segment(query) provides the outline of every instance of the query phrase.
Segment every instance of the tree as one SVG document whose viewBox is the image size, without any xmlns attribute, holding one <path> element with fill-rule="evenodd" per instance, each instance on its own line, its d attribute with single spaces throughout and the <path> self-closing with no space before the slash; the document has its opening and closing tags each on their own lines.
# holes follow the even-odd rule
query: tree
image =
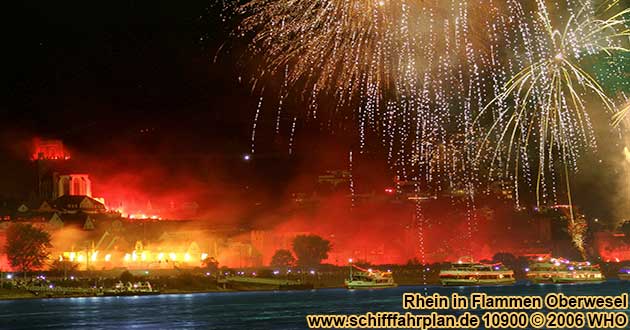
<svg viewBox="0 0 630 330">
<path fill-rule="evenodd" d="M 123 284 L 129 282 L 134 282 L 136 279 L 136 277 L 127 270 L 123 271 L 119 277 L 119 279 Z"/>
<path fill-rule="evenodd" d="M 421 264 L 417 257 L 415 257 L 413 258 L 408 260 L 406 266 L 409 267 L 416 267 L 420 265 L 421 267 Z"/>
<path fill-rule="evenodd" d="M 289 267 L 294 266 L 296 261 L 291 251 L 284 249 L 280 249 L 275 252 L 275 253 L 272 258 L 270 265 L 273 267 Z"/>
<path fill-rule="evenodd" d="M 215 273 L 218 272 L 219 268 L 219 262 L 213 257 L 206 257 L 206 258 L 202 260 L 203 269 L 209 272 Z"/>
<path fill-rule="evenodd" d="M 313 266 L 321 264 L 321 261 L 328 258 L 328 253 L 331 248 L 331 242 L 316 235 L 300 235 L 295 237 L 292 246 L 295 254 L 298 260 L 298 265 L 303 266 Z"/>
<path fill-rule="evenodd" d="M 51 242 L 50 234 L 29 224 L 13 224 L 8 228 L 6 237 L 6 253 L 11 266 L 25 273 L 32 270 L 40 268 L 45 265 L 49 255 L 49 249 L 51 246 Z"/>
<path fill-rule="evenodd" d="M 78 264 L 70 261 L 68 260 L 60 260 L 56 259 L 51 265 L 50 270 L 53 274 L 58 275 L 63 275 L 65 279 L 66 276 L 67 278 L 67 274 L 70 273 L 76 272 L 78 269 Z"/>
</svg>

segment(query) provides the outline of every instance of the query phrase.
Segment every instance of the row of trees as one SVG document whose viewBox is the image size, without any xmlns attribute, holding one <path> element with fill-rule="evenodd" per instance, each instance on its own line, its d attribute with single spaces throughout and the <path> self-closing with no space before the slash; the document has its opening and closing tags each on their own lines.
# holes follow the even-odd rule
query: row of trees
<svg viewBox="0 0 630 330">
<path fill-rule="evenodd" d="M 290 250 L 283 249 L 276 251 L 271 260 L 271 266 L 276 267 L 289 267 L 296 266 L 308 267 L 320 265 L 323 259 L 324 260 L 328 258 L 328 254 L 331 248 L 331 242 L 316 235 L 299 235 L 293 240 L 292 244 L 293 254 Z M 293 253 L 294 253 L 297 258 L 294 257 Z"/>
</svg>

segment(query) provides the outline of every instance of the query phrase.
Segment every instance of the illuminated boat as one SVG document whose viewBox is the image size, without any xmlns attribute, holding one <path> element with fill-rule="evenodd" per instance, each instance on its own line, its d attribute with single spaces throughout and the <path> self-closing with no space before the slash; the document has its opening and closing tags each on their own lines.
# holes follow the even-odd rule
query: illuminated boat
<svg viewBox="0 0 630 330">
<path fill-rule="evenodd" d="M 556 276 L 557 267 L 554 263 L 549 260 L 543 260 L 541 259 L 536 262 L 530 263 L 529 267 L 525 269 L 526 273 L 526 278 L 530 281 L 537 284 L 548 283 L 553 283 L 552 277 Z"/>
<path fill-rule="evenodd" d="M 160 291 L 153 288 L 149 282 L 138 282 L 133 284 L 129 282 L 127 284 L 123 284 L 120 280 L 114 287 L 114 288 L 109 290 L 105 290 L 103 293 L 104 296 L 129 296 L 152 295 L 159 295 Z"/>
<path fill-rule="evenodd" d="M 451 268 L 440 271 L 439 276 L 441 284 L 447 286 L 493 285 L 505 285 L 515 283 L 514 272 L 500 263 L 488 264 L 480 263 L 476 263 L 472 261 L 466 262 L 461 260 L 456 263 L 451 263 Z"/>
<path fill-rule="evenodd" d="M 600 269 L 598 265 L 592 265 L 588 262 L 583 263 L 573 263 L 568 266 L 566 270 L 558 272 L 557 276 L 552 277 L 553 283 L 571 283 L 598 282 L 602 282 L 606 280 Z"/>
<path fill-rule="evenodd" d="M 397 287 L 397 285 L 394 281 L 392 271 L 384 271 L 360 268 L 362 267 L 351 264 L 350 267 L 350 277 L 344 281 L 345 287 L 349 289 L 373 289 Z"/>
<path fill-rule="evenodd" d="M 528 269 L 526 269 L 528 279 L 534 283 L 576 283 L 603 282 L 605 279 L 598 265 L 593 265 L 589 262 L 574 262 L 561 258 L 553 258 L 549 259 L 540 259 L 536 262 L 532 263 Z"/>
</svg>

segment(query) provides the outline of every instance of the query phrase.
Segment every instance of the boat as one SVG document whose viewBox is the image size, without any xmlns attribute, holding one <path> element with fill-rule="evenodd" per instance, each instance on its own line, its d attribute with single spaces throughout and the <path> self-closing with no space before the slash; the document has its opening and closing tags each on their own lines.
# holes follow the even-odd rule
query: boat
<svg viewBox="0 0 630 330">
<path fill-rule="evenodd" d="M 530 263 L 529 267 L 525 269 L 526 273 L 526 278 L 530 281 L 537 284 L 549 283 L 553 283 L 552 277 L 555 276 L 556 270 L 556 265 L 549 260 L 540 259 L 536 262 Z"/>
<path fill-rule="evenodd" d="M 217 284 L 224 289 L 230 289 L 242 291 L 267 290 L 273 289 L 274 290 L 288 291 L 293 290 L 310 290 L 314 288 L 313 283 L 306 283 L 299 280 L 293 280 L 277 278 L 269 278 L 250 276 L 252 277 L 244 276 L 227 276 L 217 280 Z"/>
<path fill-rule="evenodd" d="M 393 275 L 391 271 L 384 271 L 369 269 L 365 269 L 356 265 L 352 264 L 350 266 L 350 277 L 344 281 L 345 287 L 349 289 L 377 289 L 398 287 L 394 280 Z"/>
<path fill-rule="evenodd" d="M 593 282 L 597 283 L 605 281 L 605 278 L 600 269 L 598 265 L 593 265 L 588 262 L 582 263 L 573 263 L 567 266 L 566 270 L 561 271 L 560 270 L 556 276 L 552 277 L 553 283 L 578 283 Z"/>
<path fill-rule="evenodd" d="M 153 295 L 159 295 L 160 291 L 153 288 L 149 282 L 138 282 L 133 284 L 129 282 L 126 285 L 119 281 L 114 287 L 113 289 L 105 290 L 102 293 L 103 296 L 130 296 Z"/>
<path fill-rule="evenodd" d="M 621 280 L 630 280 L 630 268 L 623 268 L 619 270 L 618 274 L 618 278 Z"/>
<path fill-rule="evenodd" d="M 594 265 L 589 262 L 576 262 L 561 258 L 540 258 L 535 262 L 530 264 L 530 268 L 526 269 L 528 279 L 534 283 L 596 283 L 606 281 L 598 265 Z"/>
<path fill-rule="evenodd" d="M 487 285 L 504 285 L 516 283 L 513 270 L 509 269 L 501 263 L 496 263 L 488 264 L 471 261 L 463 261 L 461 258 L 458 262 L 452 263 L 449 269 L 440 270 L 439 278 L 442 285 L 447 286 L 464 286 Z"/>
</svg>

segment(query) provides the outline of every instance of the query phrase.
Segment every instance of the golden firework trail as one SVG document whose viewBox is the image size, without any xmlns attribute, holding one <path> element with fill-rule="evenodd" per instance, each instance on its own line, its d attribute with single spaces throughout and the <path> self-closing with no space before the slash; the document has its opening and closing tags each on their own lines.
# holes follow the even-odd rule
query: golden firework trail
<svg viewBox="0 0 630 330">
<path fill-rule="evenodd" d="M 500 93 L 481 111 L 480 116 L 491 107 L 511 103 L 510 107 L 499 116 L 486 131 L 482 146 L 495 137 L 496 145 L 490 162 L 494 163 L 505 149 L 505 170 L 514 169 L 514 177 L 518 178 L 523 167 L 519 162 L 528 162 L 533 150 L 538 162 L 536 171 L 535 188 L 536 200 L 539 208 L 543 199 L 547 199 L 549 180 L 555 197 L 555 178 L 555 171 L 561 172 L 560 178 L 565 184 L 567 203 L 572 206 L 570 173 L 577 168 L 577 158 L 587 149 L 595 148 L 595 139 L 590 119 L 593 108 L 602 108 L 612 114 L 617 122 L 623 112 L 618 110 L 613 99 L 607 96 L 603 88 L 582 64 L 585 58 L 602 53 L 611 56 L 618 52 L 630 52 L 626 45 L 630 34 L 625 17 L 630 13 L 630 9 L 615 10 L 620 1 L 605 2 L 595 9 L 591 3 L 583 3 L 578 11 L 571 15 L 562 29 L 558 29 L 542 0 L 538 0 L 538 21 L 546 36 L 546 47 L 541 48 L 541 57 L 512 77 Z M 581 230 L 570 207 L 570 229 L 576 246 L 583 252 L 583 244 Z M 587 100 L 588 95 L 599 101 L 597 106 Z"/>
<path fill-rule="evenodd" d="M 618 117 L 618 111 L 614 102 L 605 92 L 598 82 L 579 64 L 583 58 L 602 52 L 611 55 L 615 52 L 630 52 L 622 41 L 630 36 L 630 31 L 622 17 L 630 13 L 630 8 L 620 11 L 606 19 L 598 19 L 590 15 L 589 5 L 583 5 L 579 11 L 571 16 L 563 29 L 555 29 L 547 11 L 539 0 L 538 18 L 547 36 L 548 48 L 541 51 L 542 57 L 516 74 L 507 83 L 504 88 L 479 114 L 478 119 L 491 107 L 501 106 L 510 101 L 514 104 L 492 123 L 485 136 L 484 144 L 492 138 L 492 133 L 498 130 L 499 134 L 493 158 L 495 160 L 503 143 L 508 146 L 506 166 L 510 166 L 510 160 L 514 153 L 526 151 L 533 138 L 538 140 L 539 152 L 539 159 L 536 190 L 540 198 L 542 181 L 545 173 L 545 163 L 553 159 L 555 150 L 560 152 L 563 163 L 574 163 L 580 147 L 592 145 L 593 141 L 589 110 L 593 106 L 584 98 L 591 93 L 599 100 L 602 107 Z M 613 1 L 606 6 L 604 12 L 609 12 L 617 1 Z"/>
</svg>

